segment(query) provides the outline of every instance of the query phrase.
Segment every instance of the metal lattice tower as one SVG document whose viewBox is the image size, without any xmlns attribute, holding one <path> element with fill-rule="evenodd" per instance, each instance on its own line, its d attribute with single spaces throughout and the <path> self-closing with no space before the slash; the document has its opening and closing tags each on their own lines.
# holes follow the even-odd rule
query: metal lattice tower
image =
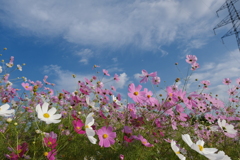
<svg viewBox="0 0 240 160">
<path fill-rule="evenodd" d="M 221 27 L 230 23 L 232 23 L 233 27 L 223 36 L 221 37 L 222 39 L 228 36 L 235 34 L 236 37 L 239 50 L 240 52 L 240 10 L 236 10 L 235 6 L 234 5 L 238 0 L 226 0 L 224 4 L 216 11 L 216 12 L 218 16 L 218 12 L 226 8 L 228 9 L 229 15 L 227 16 L 219 23 L 213 28 L 214 32 L 216 31 L 214 30 L 220 27 Z"/>
</svg>

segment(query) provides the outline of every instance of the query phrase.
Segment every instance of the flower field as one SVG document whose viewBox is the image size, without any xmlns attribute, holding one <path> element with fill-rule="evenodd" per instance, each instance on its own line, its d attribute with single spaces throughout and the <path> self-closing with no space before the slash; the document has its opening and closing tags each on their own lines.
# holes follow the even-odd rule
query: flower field
<svg viewBox="0 0 240 160">
<path fill-rule="evenodd" d="M 3 60 L 0 69 L 1 74 L 0 97 L 1 102 L 0 113 L 0 139 L 1 143 L 0 152 L 0 159 L 18 160 L 22 159 L 45 160 L 146 160 L 172 160 L 177 159 L 186 160 L 236 160 L 240 159 L 240 118 L 239 101 L 240 79 L 232 80 L 226 77 L 222 82 L 230 88 L 226 91 L 227 103 L 220 100 L 217 95 L 204 92 L 212 84 L 207 80 L 199 80 L 200 90 L 196 91 L 188 91 L 186 87 L 191 73 L 196 72 L 199 67 L 196 55 L 186 55 L 186 61 L 189 65 L 191 72 L 185 79 L 176 78 L 175 83 L 162 89 L 165 94 L 159 94 L 161 79 L 156 72 L 149 73 L 144 69 L 139 84 L 130 83 L 126 91 L 126 95 L 119 94 L 114 86 L 105 89 L 104 77 L 112 77 L 105 68 L 100 73 L 93 75 L 91 79 L 78 79 L 78 87 L 73 93 L 67 90 L 55 91 L 52 83 L 47 81 L 48 76 L 44 77 L 42 81 L 32 81 L 24 77 L 18 78 L 16 82 L 11 81 L 14 71 L 22 71 L 23 65 L 15 65 L 13 56 L 8 60 Z M 116 73 L 111 80 L 119 82 L 119 77 Z M 146 83 L 152 84 L 152 88 L 143 88 Z M 185 85 L 181 87 L 175 84 L 181 81 Z M 93 70 L 100 69 L 98 65 L 94 65 Z M 4 48 L 3 55 L 8 49 Z M 78 78 L 74 76 L 70 78 Z"/>
</svg>

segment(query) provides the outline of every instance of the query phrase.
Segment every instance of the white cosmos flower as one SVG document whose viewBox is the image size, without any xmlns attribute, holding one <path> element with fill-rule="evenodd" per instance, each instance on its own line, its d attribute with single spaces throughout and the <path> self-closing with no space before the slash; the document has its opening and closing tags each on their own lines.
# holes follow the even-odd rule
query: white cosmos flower
<svg viewBox="0 0 240 160">
<path fill-rule="evenodd" d="M 86 118 L 85 125 L 85 130 L 88 138 L 91 143 L 96 144 L 97 138 L 96 140 L 93 136 L 95 135 L 95 131 L 93 130 L 91 126 L 94 124 L 94 120 L 93 115 L 95 113 L 91 112 Z"/>
<path fill-rule="evenodd" d="M 10 107 L 9 104 L 5 104 L 1 106 L 0 109 L 0 116 L 8 117 L 13 115 L 15 112 L 15 111 L 16 110 L 12 109 L 9 110 Z"/>
<path fill-rule="evenodd" d="M 42 106 L 42 109 L 39 103 L 36 107 L 36 111 L 38 114 L 38 118 L 43 121 L 44 121 L 48 124 L 53 123 L 59 123 L 61 120 L 58 119 L 61 118 L 61 114 L 55 114 L 57 110 L 57 109 L 53 107 L 49 110 L 48 109 L 49 104 L 46 102 L 44 102 Z"/>
<path fill-rule="evenodd" d="M 205 148 L 203 147 L 205 142 L 202 140 L 198 140 L 196 143 L 196 144 L 192 142 L 192 141 L 189 135 L 188 134 L 184 134 L 183 136 L 182 134 L 182 138 L 189 146 L 190 147 L 194 150 L 203 155 L 209 154 L 213 154 L 219 149 L 213 148 Z"/>
<path fill-rule="evenodd" d="M 229 156 L 225 155 L 226 154 L 222 151 L 217 152 L 219 153 L 213 154 L 209 154 L 205 155 L 208 159 L 213 160 L 231 160 L 231 158 Z"/>
<path fill-rule="evenodd" d="M 21 65 L 17 65 L 18 70 L 22 71 L 22 66 Z"/>
<path fill-rule="evenodd" d="M 176 142 L 172 140 L 171 143 L 171 147 L 172 149 L 179 158 L 181 160 L 186 160 L 186 156 L 185 158 L 180 152 L 180 149 L 177 147 Z"/>
<path fill-rule="evenodd" d="M 86 96 L 86 101 L 87 105 L 91 107 L 93 110 L 98 111 L 100 111 L 98 110 L 100 109 L 95 107 L 95 103 L 94 102 L 90 102 L 89 96 Z"/>
<path fill-rule="evenodd" d="M 113 94 L 112 97 L 113 103 L 114 101 L 117 105 L 121 105 L 121 103 Z"/>
<path fill-rule="evenodd" d="M 225 122 L 227 121 L 224 119 L 221 121 L 219 118 L 218 120 L 218 124 L 220 128 L 224 131 L 224 134 L 232 138 L 234 138 L 236 136 L 237 132 L 237 130 L 234 130 L 234 126 Z"/>
</svg>

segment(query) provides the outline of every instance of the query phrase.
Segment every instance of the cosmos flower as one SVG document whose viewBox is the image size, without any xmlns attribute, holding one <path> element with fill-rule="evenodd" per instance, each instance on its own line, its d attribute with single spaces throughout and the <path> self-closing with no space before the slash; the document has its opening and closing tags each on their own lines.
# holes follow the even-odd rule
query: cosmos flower
<svg viewBox="0 0 240 160">
<path fill-rule="evenodd" d="M 185 157 L 180 153 L 180 149 L 179 148 L 176 144 L 176 142 L 172 140 L 171 142 L 171 146 L 172 150 L 173 150 L 180 160 L 184 160 L 187 158 Z"/>
<path fill-rule="evenodd" d="M 86 118 L 85 125 L 85 130 L 88 138 L 91 143 L 96 144 L 96 140 L 97 141 L 93 136 L 95 135 L 95 131 L 93 130 L 91 126 L 94 124 L 94 120 L 93 115 L 95 113 L 91 112 Z"/>
<path fill-rule="evenodd" d="M 232 82 L 231 81 L 229 78 L 225 78 L 225 80 L 224 78 L 222 82 L 224 83 L 222 84 L 228 85 Z"/>
<path fill-rule="evenodd" d="M 100 142 L 99 140 L 99 145 L 102 147 L 109 147 L 115 143 L 114 137 L 115 139 L 116 137 L 116 132 L 112 132 L 112 127 L 107 127 L 105 126 L 103 127 L 97 131 L 97 135 L 98 135 Z"/>
<path fill-rule="evenodd" d="M 5 104 L 1 106 L 0 109 L 0 116 L 9 117 L 7 116 L 11 116 L 16 112 L 14 111 L 16 110 L 12 109 L 9 110 L 10 107 L 9 104 Z"/>
<path fill-rule="evenodd" d="M 233 138 L 237 135 L 237 130 L 234 130 L 234 126 L 225 122 L 227 121 L 224 119 L 221 121 L 221 119 L 218 119 L 218 124 L 219 126 L 223 131 L 226 136 Z"/>
<path fill-rule="evenodd" d="M 148 74 L 149 73 L 145 70 L 142 70 L 142 75 L 144 76 L 140 76 L 140 78 L 144 78 L 139 82 L 142 83 L 146 83 L 148 81 L 148 77 L 156 77 L 157 76 L 157 72 L 153 72 Z"/>
<path fill-rule="evenodd" d="M 197 57 L 194 55 L 186 55 L 186 62 L 190 64 L 192 64 L 196 62 L 197 61 Z"/>
<path fill-rule="evenodd" d="M 61 120 L 58 119 L 61 118 L 61 114 L 55 114 L 57 110 L 57 109 L 53 107 L 49 110 L 48 109 L 49 104 L 46 102 L 44 102 L 42 106 L 42 109 L 39 103 L 36 107 L 36 111 L 38 114 L 38 118 L 43 121 L 44 121 L 48 124 L 55 123 L 59 123 Z"/>
<path fill-rule="evenodd" d="M 189 135 L 188 134 L 184 134 L 183 136 L 182 134 L 182 139 L 187 143 L 189 147 L 201 154 L 204 155 L 209 154 L 213 154 L 218 150 L 215 148 L 205 148 L 203 147 L 205 142 L 202 140 L 198 140 L 196 143 L 196 144 L 192 142 L 192 141 Z"/>
</svg>

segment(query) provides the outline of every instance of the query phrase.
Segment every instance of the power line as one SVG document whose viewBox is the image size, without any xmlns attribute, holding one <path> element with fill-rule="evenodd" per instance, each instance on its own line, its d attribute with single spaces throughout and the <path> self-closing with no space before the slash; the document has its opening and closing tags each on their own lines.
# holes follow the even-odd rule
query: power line
<svg viewBox="0 0 240 160">
<path fill-rule="evenodd" d="M 235 34 L 236 37 L 239 50 L 240 52 L 240 11 L 236 10 L 235 6 L 234 5 L 238 0 L 226 0 L 224 4 L 216 11 L 216 12 L 218 16 L 218 12 L 226 8 L 228 9 L 229 15 L 228 15 L 219 23 L 213 28 L 215 34 L 215 29 L 219 28 L 226 25 L 230 23 L 232 23 L 233 27 L 223 36 L 221 38 L 223 43 L 223 38 L 228 37 L 226 36 L 230 36 L 234 34 Z"/>
</svg>

